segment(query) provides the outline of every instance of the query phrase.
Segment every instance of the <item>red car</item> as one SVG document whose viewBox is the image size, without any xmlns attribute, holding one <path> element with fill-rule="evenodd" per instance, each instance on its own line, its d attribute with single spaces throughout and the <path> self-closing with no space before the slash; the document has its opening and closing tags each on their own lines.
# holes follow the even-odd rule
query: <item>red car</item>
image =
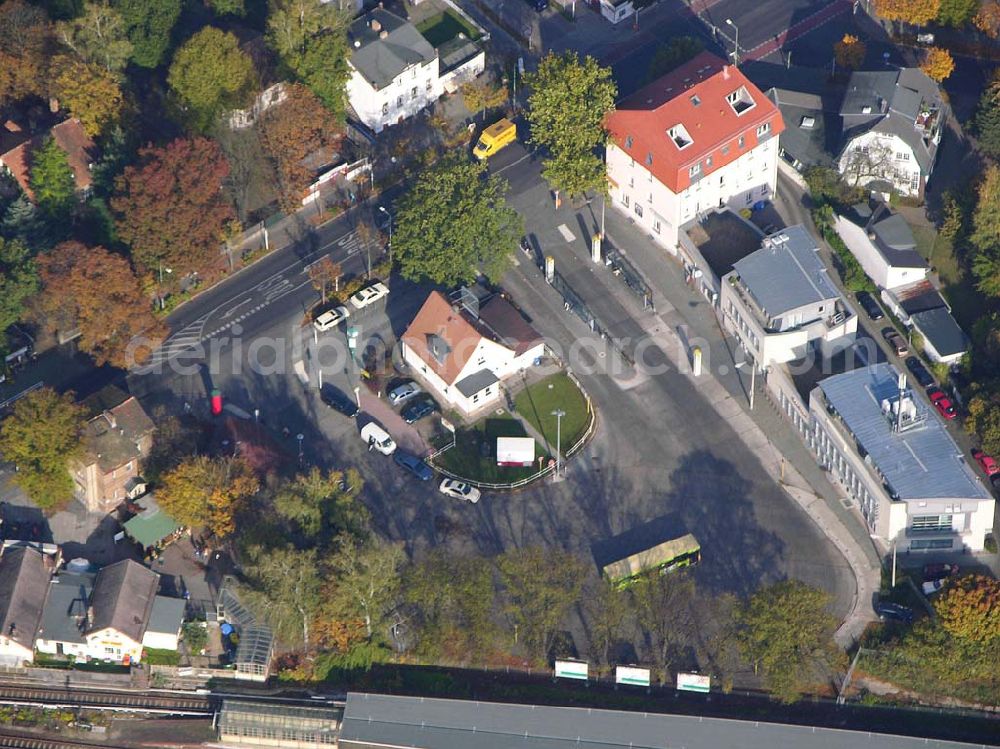
<svg viewBox="0 0 1000 749">
<path fill-rule="evenodd" d="M 954 420 L 957 415 L 957 411 L 949 398 L 941 391 L 938 390 L 929 394 L 930 400 L 944 418 L 950 420 Z"/>
<path fill-rule="evenodd" d="M 988 478 L 992 479 L 996 476 L 1000 475 L 1000 466 L 995 459 L 988 455 L 980 449 L 973 449 L 971 452 L 972 457 L 980 466 Z"/>
</svg>

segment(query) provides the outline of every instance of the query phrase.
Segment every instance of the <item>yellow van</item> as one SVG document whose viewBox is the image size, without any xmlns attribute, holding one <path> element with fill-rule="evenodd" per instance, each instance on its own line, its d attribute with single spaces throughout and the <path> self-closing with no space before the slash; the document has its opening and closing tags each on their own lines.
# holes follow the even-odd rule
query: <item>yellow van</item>
<svg viewBox="0 0 1000 749">
<path fill-rule="evenodd" d="M 486 159 L 517 139 L 516 125 L 508 119 L 504 118 L 486 128 L 483 132 L 473 151 L 477 159 L 482 160 Z"/>
</svg>

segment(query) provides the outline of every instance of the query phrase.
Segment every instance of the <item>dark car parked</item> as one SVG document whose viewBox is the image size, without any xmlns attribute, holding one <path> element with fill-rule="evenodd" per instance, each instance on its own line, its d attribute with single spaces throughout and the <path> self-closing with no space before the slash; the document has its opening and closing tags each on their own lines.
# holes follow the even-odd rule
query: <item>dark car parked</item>
<svg viewBox="0 0 1000 749">
<path fill-rule="evenodd" d="M 864 310 L 870 320 L 875 321 L 883 319 L 884 315 L 881 308 L 870 293 L 863 291 L 857 293 L 856 297 L 858 302 Z"/>
<path fill-rule="evenodd" d="M 439 407 L 435 400 L 429 396 L 417 397 L 401 410 L 401 415 L 407 424 L 412 424 L 421 419 L 439 410 Z"/>
<path fill-rule="evenodd" d="M 905 361 L 906 366 L 920 386 L 925 388 L 933 386 L 935 383 L 934 377 L 916 356 L 910 356 Z"/>
<path fill-rule="evenodd" d="M 875 610 L 881 620 L 890 619 L 908 624 L 911 624 L 913 620 L 913 611 L 909 608 L 901 605 L 886 601 L 879 601 L 875 608 Z"/>
<path fill-rule="evenodd" d="M 421 481 L 428 481 L 432 479 L 434 475 L 433 469 L 425 462 L 417 456 L 400 449 L 397 449 L 394 454 L 394 460 L 396 464 L 404 468 Z"/>
<path fill-rule="evenodd" d="M 349 418 L 355 417 L 359 411 L 359 409 L 354 399 L 336 388 L 328 384 L 324 384 L 320 391 L 321 400 L 328 406 Z"/>
</svg>

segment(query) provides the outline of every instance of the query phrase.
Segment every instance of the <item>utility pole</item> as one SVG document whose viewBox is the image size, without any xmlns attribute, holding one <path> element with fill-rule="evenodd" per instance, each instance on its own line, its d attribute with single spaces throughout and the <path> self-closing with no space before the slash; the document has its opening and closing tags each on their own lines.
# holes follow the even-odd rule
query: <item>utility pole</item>
<svg viewBox="0 0 1000 749">
<path fill-rule="evenodd" d="M 731 18 L 726 18 L 725 20 L 726 24 L 734 28 L 735 32 L 734 53 L 733 52 L 734 66 L 738 68 L 739 64 L 739 27 L 733 22 Z"/>
<path fill-rule="evenodd" d="M 556 475 L 559 475 L 561 470 L 561 418 L 566 415 L 566 412 L 560 409 L 556 409 L 551 412 L 557 419 L 557 439 L 556 462 Z"/>
</svg>

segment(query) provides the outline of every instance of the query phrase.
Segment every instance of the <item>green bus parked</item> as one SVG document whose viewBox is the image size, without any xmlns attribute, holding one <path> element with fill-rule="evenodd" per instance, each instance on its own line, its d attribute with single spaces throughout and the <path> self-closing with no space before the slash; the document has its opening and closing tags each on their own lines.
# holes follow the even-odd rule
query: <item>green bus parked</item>
<svg viewBox="0 0 1000 749">
<path fill-rule="evenodd" d="M 700 544 L 691 533 L 675 538 L 603 566 L 603 574 L 615 587 L 620 589 L 628 587 L 644 575 L 657 571 L 661 574 L 698 563 L 701 557 Z"/>
</svg>

